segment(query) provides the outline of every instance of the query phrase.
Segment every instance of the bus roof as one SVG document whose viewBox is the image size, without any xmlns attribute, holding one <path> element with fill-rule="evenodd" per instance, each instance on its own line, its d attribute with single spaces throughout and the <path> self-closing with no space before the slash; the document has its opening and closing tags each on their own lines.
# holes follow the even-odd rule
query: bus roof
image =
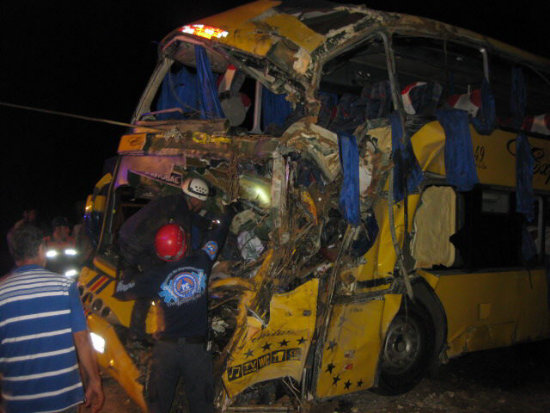
<svg viewBox="0 0 550 413">
<path fill-rule="evenodd" d="M 430 37 L 474 45 L 517 62 L 535 67 L 541 70 L 548 71 L 550 67 L 550 60 L 474 32 L 431 19 L 404 14 L 369 9 L 362 5 L 347 5 L 325 1 L 302 1 L 296 0 L 286 1 L 258 0 L 197 21 L 193 23 L 221 29 L 222 36 L 210 38 L 210 41 L 220 43 L 237 50 L 259 57 L 268 57 L 275 53 L 281 53 L 287 49 L 294 50 L 294 68 L 310 66 L 317 56 L 325 54 L 369 33 L 382 30 L 386 32 L 413 36 Z M 161 50 L 172 41 L 174 37 L 182 35 L 182 27 L 168 34 L 161 44 Z"/>
</svg>

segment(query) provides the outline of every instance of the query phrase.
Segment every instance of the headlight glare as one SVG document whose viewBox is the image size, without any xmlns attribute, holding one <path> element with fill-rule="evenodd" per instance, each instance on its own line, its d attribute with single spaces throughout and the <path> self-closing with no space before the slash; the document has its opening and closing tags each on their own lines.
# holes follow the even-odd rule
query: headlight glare
<svg viewBox="0 0 550 413">
<path fill-rule="evenodd" d="M 92 343 L 92 345 L 96 351 L 102 354 L 104 353 L 105 349 L 105 339 L 102 337 L 92 332 L 90 332 L 90 336 Z"/>
<path fill-rule="evenodd" d="M 58 252 L 59 251 L 51 249 L 53 250 L 47 250 L 46 253 L 46 257 L 49 258 L 55 258 L 58 254 Z"/>
</svg>

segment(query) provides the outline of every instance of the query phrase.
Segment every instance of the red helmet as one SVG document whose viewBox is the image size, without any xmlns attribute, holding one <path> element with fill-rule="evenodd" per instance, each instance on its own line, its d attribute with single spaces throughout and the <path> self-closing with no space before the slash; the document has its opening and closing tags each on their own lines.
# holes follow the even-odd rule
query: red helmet
<svg viewBox="0 0 550 413">
<path fill-rule="evenodd" d="M 165 261 L 177 261 L 185 255 L 187 248 L 187 244 L 185 234 L 185 232 L 182 227 L 177 224 L 171 223 L 173 224 L 167 224 L 161 227 L 157 232 L 155 238 L 155 249 L 158 257 Z"/>
</svg>

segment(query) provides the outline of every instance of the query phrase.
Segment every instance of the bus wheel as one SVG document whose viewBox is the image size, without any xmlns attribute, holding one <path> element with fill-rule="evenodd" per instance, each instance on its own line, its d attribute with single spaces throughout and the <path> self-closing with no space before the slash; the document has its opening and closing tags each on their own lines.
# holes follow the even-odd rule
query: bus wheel
<svg viewBox="0 0 550 413">
<path fill-rule="evenodd" d="M 434 339 L 433 324 L 427 313 L 418 308 L 409 305 L 407 309 L 400 311 L 389 326 L 381 354 L 381 364 L 378 388 L 374 389 L 375 392 L 391 395 L 404 393 L 410 390 L 422 379 L 434 356 Z"/>
</svg>

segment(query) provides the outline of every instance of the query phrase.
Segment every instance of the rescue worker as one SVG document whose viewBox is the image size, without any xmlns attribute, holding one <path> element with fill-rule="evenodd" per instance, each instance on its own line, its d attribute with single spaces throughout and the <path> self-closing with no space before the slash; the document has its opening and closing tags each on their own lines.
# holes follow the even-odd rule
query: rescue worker
<svg viewBox="0 0 550 413">
<path fill-rule="evenodd" d="M 230 206 L 223 217 L 212 222 L 211 229 L 204 234 L 206 241 L 201 248 L 182 258 L 175 258 L 185 253 L 184 241 L 186 237 L 182 228 L 175 224 L 166 225 L 159 230 L 155 238 L 156 252 L 165 261 L 164 265 L 155 267 L 132 282 L 119 281 L 116 288 L 118 294 L 127 294 L 149 300 L 157 298 L 163 317 L 162 323 L 163 330 L 156 333 L 151 368 L 146 387 L 146 398 L 150 413 L 169 413 L 179 379 L 183 377 L 190 413 L 208 413 L 214 411 L 213 405 L 214 389 L 211 356 L 207 350 L 208 322 L 207 290 L 208 280 L 213 264 L 227 237 L 229 226 L 235 210 Z"/>
<path fill-rule="evenodd" d="M 159 198 L 150 202 L 128 219 L 121 227 L 118 241 L 121 258 L 120 268 L 122 272 L 122 278 L 126 283 L 138 278 L 149 272 L 156 267 L 162 266 L 163 262 L 157 255 L 154 246 L 154 240 L 157 230 L 166 224 L 173 223 L 181 226 L 186 235 L 188 243 L 196 248 L 200 247 L 201 233 L 207 229 L 209 221 L 198 214 L 202 209 L 209 196 L 209 187 L 205 181 L 196 177 L 187 177 L 181 185 L 183 196 L 179 194 Z M 145 327 L 145 321 L 150 304 L 150 300 L 143 300 L 138 298 L 132 311 L 130 327 L 130 340 L 137 341 L 146 340 Z"/>
</svg>

